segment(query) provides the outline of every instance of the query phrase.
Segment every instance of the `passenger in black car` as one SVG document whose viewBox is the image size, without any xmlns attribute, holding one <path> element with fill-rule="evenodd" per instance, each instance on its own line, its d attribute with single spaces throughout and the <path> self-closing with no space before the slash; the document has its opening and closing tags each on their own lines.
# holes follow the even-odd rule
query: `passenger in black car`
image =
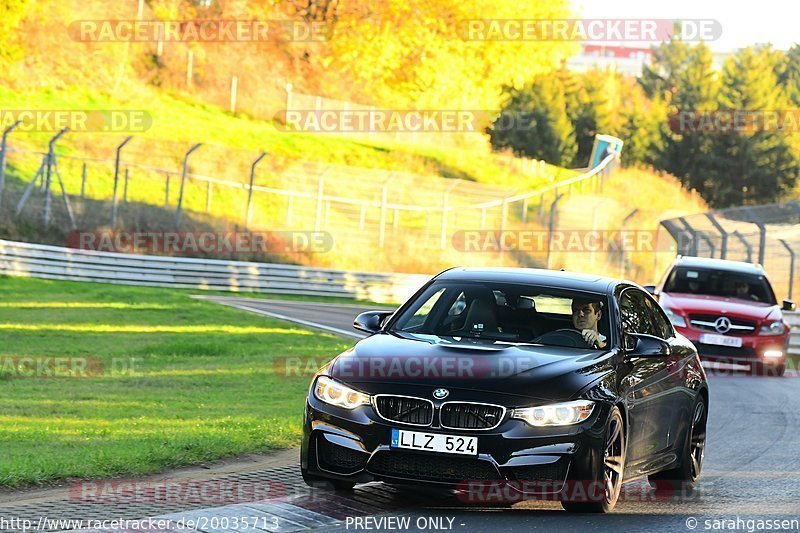
<svg viewBox="0 0 800 533">
<path fill-rule="evenodd" d="M 602 305 L 600 301 L 581 300 L 576 298 L 572 302 L 572 318 L 574 327 L 581 332 L 581 334 L 588 347 L 599 348 L 605 348 L 607 344 L 606 339 L 598 330 L 598 326 L 602 313 Z"/>
</svg>

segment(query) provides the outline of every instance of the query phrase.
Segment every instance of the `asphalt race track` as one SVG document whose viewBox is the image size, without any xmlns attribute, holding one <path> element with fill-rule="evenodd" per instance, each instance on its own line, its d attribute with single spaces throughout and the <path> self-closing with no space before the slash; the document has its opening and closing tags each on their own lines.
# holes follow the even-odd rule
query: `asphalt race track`
<svg viewBox="0 0 800 533">
<path fill-rule="evenodd" d="M 606 515 L 582 515 L 565 513 L 557 502 L 525 501 L 508 506 L 488 505 L 483 501 L 465 501 L 465 495 L 443 494 L 417 488 L 406 489 L 374 483 L 359 486 L 351 494 L 310 491 L 301 480 L 298 462 L 299 449 L 277 453 L 269 466 L 226 474 L 209 474 L 205 479 L 244 484 L 265 483 L 284 488 L 284 495 L 273 500 L 215 505 L 190 505 L 173 502 L 110 505 L 86 504 L 65 494 L 46 499 L 24 498 L 4 503 L 0 493 L 0 517 L 25 517 L 35 522 L 38 517 L 109 519 L 163 517 L 173 522 L 200 517 L 258 516 L 275 518 L 276 525 L 267 522 L 237 531 L 532 531 L 592 531 L 649 532 L 800 530 L 800 379 L 790 370 L 784 378 L 732 374 L 709 374 L 711 393 L 706 457 L 699 488 L 690 494 L 661 495 L 654 492 L 641 480 L 626 484 L 614 513 Z M 362 308 L 350 305 L 213 297 L 219 303 L 245 309 L 267 316 L 283 316 L 326 331 L 351 329 L 352 319 Z M 205 526 L 194 529 L 207 532 L 236 531 L 232 528 Z"/>
<path fill-rule="evenodd" d="M 651 491 L 645 481 L 635 481 L 624 486 L 620 502 L 611 516 L 569 515 L 555 502 L 519 502 L 510 509 L 496 508 L 490 510 L 474 505 L 466 506 L 456 498 L 428 498 L 432 505 L 400 511 L 410 517 L 411 530 L 416 529 L 415 521 L 419 517 L 439 516 L 453 518 L 452 529 L 486 531 L 499 528 L 510 531 L 539 529 L 548 531 L 621 530 L 677 531 L 735 529 L 737 524 L 705 521 L 739 519 L 738 530 L 757 530 L 759 524 L 748 520 L 795 519 L 788 529 L 797 531 L 800 518 L 800 381 L 796 373 L 790 372 L 783 378 L 754 376 L 730 372 L 715 374 L 709 373 L 711 395 L 707 446 L 702 478 L 698 489 L 691 494 L 663 496 Z M 339 306 L 263 300 L 246 303 L 260 310 L 350 331 L 353 317 L 367 308 L 344 305 Z M 352 523 L 331 527 L 330 530 L 366 530 Z M 771 529 L 778 529 L 782 525 L 772 522 Z"/>
<path fill-rule="evenodd" d="M 276 318 L 281 318 L 318 329 L 357 339 L 363 338 L 367 335 L 352 328 L 355 316 L 364 311 L 386 309 L 391 310 L 392 308 L 379 306 L 365 307 L 349 304 L 339 304 L 250 298 L 194 296 L 229 306 Z"/>
</svg>

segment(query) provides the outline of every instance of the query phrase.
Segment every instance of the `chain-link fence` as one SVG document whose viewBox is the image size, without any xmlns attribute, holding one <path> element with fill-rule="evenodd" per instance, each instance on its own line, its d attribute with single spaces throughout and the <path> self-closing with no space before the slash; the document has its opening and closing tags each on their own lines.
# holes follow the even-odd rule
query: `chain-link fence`
<svg viewBox="0 0 800 533">
<path fill-rule="evenodd" d="M 800 252 L 800 202 L 789 201 L 773 204 L 728 208 L 690 216 L 676 218 L 662 221 L 664 227 L 675 240 L 680 254 L 743 261 L 760 264 L 765 268 L 778 298 L 785 297 L 792 298 L 796 284 L 796 257 Z"/>
<path fill-rule="evenodd" d="M 336 243 L 334 251 L 371 249 L 393 257 L 452 253 L 453 234 L 460 229 L 506 229 L 546 224 L 554 197 L 576 190 L 599 188 L 604 175 L 610 171 L 611 157 L 595 168 L 562 182 L 542 175 L 543 187 L 525 191 L 427 175 L 297 160 L 277 161 L 258 153 L 229 152 L 227 159 L 202 166 L 216 172 L 200 173 L 193 169 L 194 162 L 210 149 L 197 144 L 186 151 L 181 163 L 168 168 L 155 154 L 137 152 L 123 142 L 109 150 L 109 158 L 88 158 L 59 148 L 60 139 L 53 138 L 48 151 L 24 150 L 8 144 L 0 153 L 16 178 L 16 187 L 6 187 L 5 197 L 0 200 L 0 216 L 47 228 L 154 230 L 236 229 L 313 231 L 330 233 Z M 530 257 L 521 263 L 535 266 L 542 262 Z M 342 267 L 366 267 L 339 263 Z"/>
</svg>

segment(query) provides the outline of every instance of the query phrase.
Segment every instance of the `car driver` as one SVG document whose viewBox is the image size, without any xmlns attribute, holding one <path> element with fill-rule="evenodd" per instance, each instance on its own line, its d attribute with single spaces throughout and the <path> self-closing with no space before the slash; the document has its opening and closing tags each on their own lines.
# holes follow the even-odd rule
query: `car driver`
<svg viewBox="0 0 800 533">
<path fill-rule="evenodd" d="M 572 318 L 574 327 L 581 332 L 581 334 L 589 347 L 601 348 L 605 348 L 607 344 L 606 337 L 599 333 L 598 328 L 598 324 L 602 314 L 602 302 L 596 301 L 574 299 L 572 302 Z"/>
</svg>

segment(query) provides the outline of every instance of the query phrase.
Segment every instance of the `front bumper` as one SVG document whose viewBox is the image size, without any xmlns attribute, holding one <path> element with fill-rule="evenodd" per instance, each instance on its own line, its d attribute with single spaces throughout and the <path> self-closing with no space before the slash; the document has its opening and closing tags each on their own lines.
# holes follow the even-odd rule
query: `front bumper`
<svg viewBox="0 0 800 533">
<path fill-rule="evenodd" d="M 733 364 L 749 365 L 756 364 L 775 366 L 785 365 L 789 343 L 789 334 L 771 336 L 761 335 L 738 335 L 734 337 L 742 339 L 742 347 L 719 346 L 712 344 L 707 344 L 700 342 L 701 335 L 713 332 L 687 327 L 674 327 L 677 331 L 686 337 L 695 345 L 702 360 Z M 766 352 L 781 352 L 780 356 L 765 357 Z"/>
<path fill-rule="evenodd" d="M 310 476 L 356 482 L 382 481 L 399 484 L 419 484 L 464 490 L 499 483 L 519 493 L 554 494 L 561 492 L 571 482 L 592 482 L 602 470 L 606 420 L 610 411 L 610 405 L 598 403 L 589 419 L 573 426 L 535 428 L 520 420 L 510 418 L 510 409 L 499 426 L 491 430 L 463 430 L 443 429 L 431 426 L 421 427 L 386 421 L 379 417 L 372 406 L 363 406 L 351 411 L 327 405 L 310 396 L 306 404 L 301 458 L 302 468 Z M 478 436 L 478 456 L 469 456 L 391 448 L 391 432 L 394 428 L 452 435 Z"/>
</svg>

